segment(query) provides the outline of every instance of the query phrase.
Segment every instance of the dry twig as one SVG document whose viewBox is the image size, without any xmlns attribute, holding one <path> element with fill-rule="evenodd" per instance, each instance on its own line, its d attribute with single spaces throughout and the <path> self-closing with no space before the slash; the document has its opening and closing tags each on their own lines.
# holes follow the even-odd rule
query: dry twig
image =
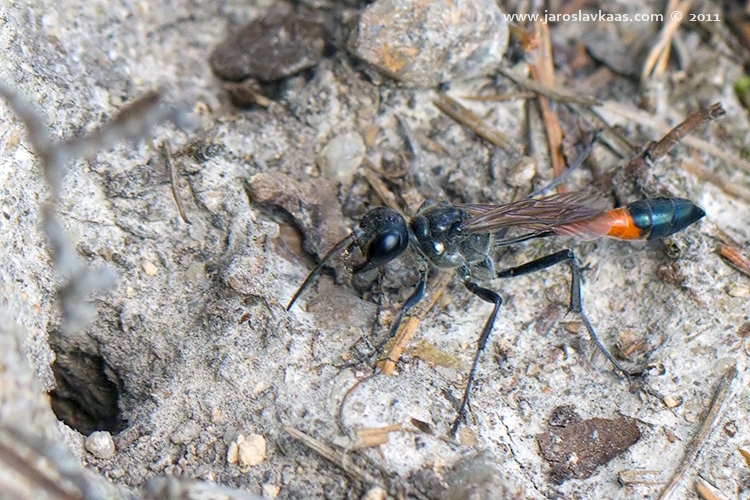
<svg viewBox="0 0 750 500">
<path fill-rule="evenodd" d="M 360 482 L 373 486 L 379 486 L 385 489 L 386 485 L 381 481 L 348 460 L 344 453 L 338 452 L 329 446 L 301 431 L 295 428 L 288 426 L 284 426 L 283 430 L 291 436 L 322 457 L 340 468 L 350 477 Z"/>
<path fill-rule="evenodd" d="M 378 366 L 384 374 L 391 375 L 406 346 L 416 330 L 416 328 L 435 304 L 445 289 L 452 279 L 453 275 L 449 273 L 441 273 L 428 282 L 425 298 L 413 308 L 409 316 L 402 322 L 393 338 L 388 345 L 388 350 L 386 356 L 378 362 Z"/>
<path fill-rule="evenodd" d="M 520 87 L 545 96 L 558 102 L 566 102 L 575 103 L 590 108 L 592 112 L 608 126 L 607 122 L 602 119 L 600 111 L 605 111 L 619 115 L 637 124 L 651 129 L 658 133 L 666 134 L 671 130 L 670 126 L 657 119 L 645 112 L 636 110 L 631 107 L 612 101 L 599 102 L 594 99 L 585 96 L 579 95 L 572 91 L 558 86 L 548 86 L 516 75 L 505 69 L 500 69 L 500 73 L 513 81 Z M 696 150 L 727 162 L 750 174 L 750 162 L 729 153 L 723 149 L 697 137 L 687 136 L 682 140 L 682 144 Z M 724 190 L 729 194 L 745 199 L 747 194 L 743 189 L 719 174 L 705 169 L 697 169 L 688 164 L 685 169 L 707 182 L 711 183 Z"/>
<path fill-rule="evenodd" d="M 557 115 L 547 97 L 539 95 L 537 99 L 540 108 L 547 137 L 554 179 L 560 177 L 566 169 L 566 164 L 562 149 L 562 140 L 563 136 Z M 539 46 L 535 48 L 533 53 L 536 57 L 536 61 L 529 66 L 533 80 L 548 86 L 554 85 L 554 66 L 552 58 L 552 51 L 548 25 L 536 21 L 535 27 L 540 39 Z M 557 187 L 557 192 L 563 192 L 567 189 L 561 185 Z"/>
<path fill-rule="evenodd" d="M 696 434 L 687 446 L 685 452 L 685 456 L 675 472 L 672 479 L 659 496 L 659 500 L 667 500 L 676 489 L 683 478 L 685 473 L 688 469 L 695 461 L 702 447 L 704 441 L 717 422 L 720 412 L 723 403 L 729 393 L 731 386 L 737 374 L 737 367 L 733 364 L 723 375 L 720 380 L 711 402 L 708 412 L 701 426 Z"/>
<path fill-rule="evenodd" d="M 161 145 L 162 153 L 164 157 L 169 175 L 171 188 L 176 205 L 181 218 L 187 224 L 191 224 L 187 216 L 182 199 L 179 193 L 179 181 L 177 172 L 172 159 L 172 151 L 168 140 L 165 140 Z"/>
<path fill-rule="evenodd" d="M 690 115 L 681 123 L 667 132 L 657 143 L 651 145 L 642 153 L 628 162 L 624 168 L 627 170 L 636 170 L 648 168 L 649 164 L 660 160 L 666 156 L 674 147 L 685 139 L 694 130 L 700 126 L 719 117 L 724 115 L 725 111 L 720 103 L 716 103 Z"/>
<path fill-rule="evenodd" d="M 520 154 L 506 136 L 493 128 L 476 115 L 448 96 L 444 94 L 438 94 L 438 97 L 433 100 L 433 103 L 442 111 L 455 120 L 464 125 L 481 137 L 505 151 L 508 154 L 512 156 L 519 156 Z"/>
<path fill-rule="evenodd" d="M 671 39 L 674 34 L 692 5 L 692 0 L 670 0 L 666 8 L 665 15 L 666 21 L 662 28 L 658 41 L 651 49 L 645 61 L 641 76 L 641 79 L 645 81 L 650 77 L 661 77 L 665 73 L 671 49 Z"/>
<path fill-rule="evenodd" d="M 717 248 L 719 253 L 723 259 L 738 271 L 747 276 L 750 276 L 750 259 L 741 253 L 737 247 L 724 244 L 719 244 Z"/>
</svg>

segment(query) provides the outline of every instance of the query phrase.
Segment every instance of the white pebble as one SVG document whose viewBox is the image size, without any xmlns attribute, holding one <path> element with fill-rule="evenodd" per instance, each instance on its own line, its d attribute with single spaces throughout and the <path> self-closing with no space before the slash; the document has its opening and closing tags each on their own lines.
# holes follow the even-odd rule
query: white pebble
<svg viewBox="0 0 750 500">
<path fill-rule="evenodd" d="M 238 443 L 238 450 L 239 462 L 241 467 L 250 467 L 257 466 L 265 460 L 266 456 L 266 440 L 262 435 L 256 434 L 251 434 L 243 441 Z"/>
<path fill-rule="evenodd" d="M 232 441 L 229 445 L 227 452 L 227 461 L 230 465 L 234 465 L 238 463 L 239 455 L 239 449 L 238 445 L 236 441 Z"/>
<path fill-rule="evenodd" d="M 87 451 L 88 451 L 96 457 L 102 459 L 109 459 L 113 457 L 115 453 L 115 447 L 113 439 L 110 433 L 106 431 L 95 431 L 87 437 L 84 444 Z"/>
<path fill-rule="evenodd" d="M 387 496 L 387 492 L 382 488 L 377 485 L 366 492 L 362 498 L 362 500 L 385 500 Z"/>
<path fill-rule="evenodd" d="M 366 150 L 365 142 L 361 135 L 357 132 L 347 132 L 334 137 L 326 145 L 320 154 L 318 162 L 321 168 L 330 179 L 334 179 L 346 186 L 351 185 L 354 174 L 363 161 Z"/>
<path fill-rule="evenodd" d="M 158 269 L 156 265 L 151 262 L 145 259 L 142 263 L 142 267 L 145 273 L 150 276 L 154 276 L 158 273 Z"/>
<path fill-rule="evenodd" d="M 236 438 L 230 443 L 227 452 L 227 462 L 233 465 L 238 463 L 243 469 L 258 465 L 264 461 L 266 457 L 266 441 L 264 437 L 258 434 L 252 434 L 246 437 L 242 434 L 238 434 Z"/>
<path fill-rule="evenodd" d="M 261 486 L 263 498 L 277 498 L 280 492 L 280 486 L 268 483 Z"/>
</svg>

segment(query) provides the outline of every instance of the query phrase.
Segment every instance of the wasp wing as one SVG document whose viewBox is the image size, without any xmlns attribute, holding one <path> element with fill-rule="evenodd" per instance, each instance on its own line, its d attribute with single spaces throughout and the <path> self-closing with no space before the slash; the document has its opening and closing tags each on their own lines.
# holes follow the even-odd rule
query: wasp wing
<svg viewBox="0 0 750 500">
<path fill-rule="evenodd" d="M 482 205 L 473 204 L 459 205 L 462 209 L 468 212 L 472 218 L 464 222 L 463 227 L 470 233 L 492 233 L 510 227 L 521 228 L 536 231 L 548 229 L 558 226 L 590 219 L 604 212 L 609 208 L 607 200 L 601 193 L 585 191 L 555 194 L 535 199 L 526 199 L 502 205 Z"/>
</svg>

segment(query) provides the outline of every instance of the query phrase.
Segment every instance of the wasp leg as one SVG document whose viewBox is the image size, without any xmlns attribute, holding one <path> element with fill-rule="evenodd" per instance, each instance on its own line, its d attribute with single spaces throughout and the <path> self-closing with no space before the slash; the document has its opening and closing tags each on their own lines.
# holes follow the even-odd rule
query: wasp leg
<svg viewBox="0 0 750 500">
<path fill-rule="evenodd" d="M 383 310 L 383 298 L 384 294 L 383 285 L 383 270 L 381 269 L 378 274 L 375 288 L 378 299 L 375 317 L 370 332 L 369 337 L 362 337 L 367 347 L 371 352 L 375 350 L 375 348 L 370 341 L 370 338 L 374 338 L 376 331 L 380 325 L 381 314 Z"/>
<path fill-rule="evenodd" d="M 425 267 L 421 267 L 420 270 L 420 277 L 416 287 L 412 294 L 403 305 L 397 317 L 394 321 L 387 336 L 377 347 L 374 354 L 377 356 L 391 339 L 395 337 L 405 315 L 424 298 L 427 276 L 427 271 Z M 390 358 L 386 358 L 385 360 L 396 362 L 395 360 L 390 360 Z"/>
<path fill-rule="evenodd" d="M 615 367 L 619 371 L 627 377 L 639 375 L 625 370 L 601 342 L 588 318 L 584 313 L 582 307 L 580 277 L 580 271 L 573 250 L 567 249 L 531 261 L 523 265 L 499 271 L 496 277 L 503 278 L 510 278 L 539 271 L 559 263 L 566 262 L 571 266 L 571 295 L 569 311 L 577 314 L 581 319 L 592 341 L 595 345 Z"/>
<path fill-rule="evenodd" d="M 353 353 L 351 360 L 336 366 L 339 370 L 343 370 L 358 366 L 362 363 L 370 361 L 374 357 L 373 353 L 377 352 L 376 348 L 369 339 L 374 338 L 377 329 L 380 325 L 380 319 L 383 308 L 383 298 L 384 292 L 382 288 L 382 283 L 383 275 L 382 270 L 378 273 L 374 291 L 377 295 L 377 307 L 373 323 L 368 334 L 363 334 L 349 347 L 349 351 Z M 364 354 L 356 349 L 361 342 L 365 344 Z"/>
<path fill-rule="evenodd" d="M 470 292 L 486 302 L 494 304 L 493 311 L 487 320 L 480 336 L 478 340 L 476 352 L 463 396 L 458 414 L 451 428 L 451 434 L 455 440 L 459 426 L 465 419 L 467 407 L 469 406 L 469 398 L 479 360 L 481 355 L 485 348 L 497 316 L 502 303 L 502 298 L 495 292 L 479 286 L 472 282 L 463 279 L 462 283 Z"/>
</svg>

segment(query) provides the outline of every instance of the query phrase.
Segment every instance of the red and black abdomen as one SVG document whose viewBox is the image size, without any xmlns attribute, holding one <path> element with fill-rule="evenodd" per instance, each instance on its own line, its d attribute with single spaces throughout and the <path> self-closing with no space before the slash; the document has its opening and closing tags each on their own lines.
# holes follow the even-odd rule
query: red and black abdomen
<svg viewBox="0 0 750 500">
<path fill-rule="evenodd" d="M 668 236 L 680 231 L 702 218 L 706 213 L 689 200 L 680 198 L 651 198 L 637 201 L 616 209 L 610 210 L 588 220 L 564 225 L 554 228 L 555 232 L 562 235 L 575 235 L 585 237 L 607 237 L 624 240 L 644 239 L 649 240 Z"/>
</svg>

